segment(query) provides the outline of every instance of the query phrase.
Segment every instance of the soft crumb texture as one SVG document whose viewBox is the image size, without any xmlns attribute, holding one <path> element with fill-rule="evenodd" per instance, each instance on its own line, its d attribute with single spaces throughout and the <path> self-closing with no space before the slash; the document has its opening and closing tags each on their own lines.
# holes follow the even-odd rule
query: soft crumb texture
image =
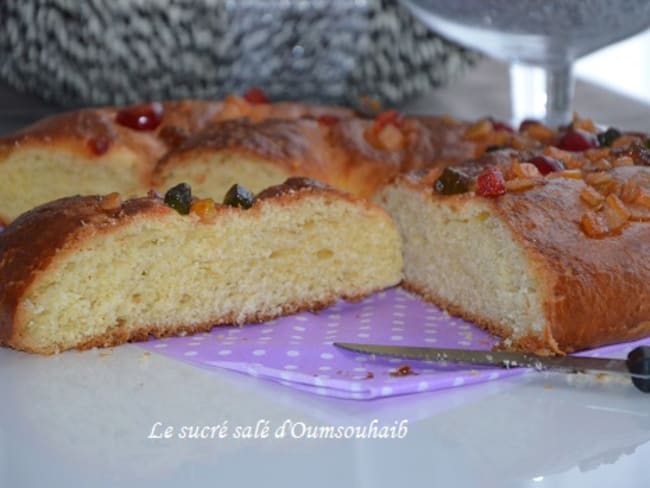
<svg viewBox="0 0 650 488">
<path fill-rule="evenodd" d="M 402 261 L 399 236 L 393 223 L 380 208 L 333 193 L 322 193 L 274 198 L 257 202 L 251 210 L 224 209 L 213 223 L 201 222 L 196 215 L 182 216 L 174 212 L 154 216 L 140 215 L 115 228 L 97 233 L 55 256 L 49 266 L 41 272 L 20 300 L 13 338 L 7 342 L 14 347 L 40 353 L 52 353 L 75 347 L 106 346 L 139 338 L 151 333 L 160 336 L 208 329 L 216 324 L 243 324 L 301 310 L 322 308 L 339 298 L 358 299 L 374 291 L 397 284 L 401 279 Z"/>
<path fill-rule="evenodd" d="M 405 285 L 453 313 L 475 321 L 502 335 L 517 338 L 542 335 L 546 323 L 539 280 L 529 267 L 525 250 L 513 237 L 511 230 L 494 214 L 491 206 L 481 199 L 436 199 L 421 189 L 414 188 L 405 183 L 398 183 L 386 188 L 377 198 L 395 219 L 403 239 Z"/>
<path fill-rule="evenodd" d="M 156 177 L 156 186 L 161 192 L 183 181 L 190 184 L 195 194 L 202 195 L 217 200 L 221 200 L 230 187 L 237 183 L 256 193 L 270 186 L 279 184 L 289 177 L 290 173 L 279 166 L 265 160 L 226 151 L 213 154 L 206 153 L 195 156 L 189 161 L 172 165 L 160 175 Z"/>
<path fill-rule="evenodd" d="M 108 157 L 89 159 L 73 151 L 68 152 L 44 146 L 14 151 L 0 164 L 0 194 L 2 198 L 2 220 L 9 222 L 24 212 L 43 203 L 74 194 L 101 194 L 117 191 L 124 195 L 135 195 L 147 191 L 138 184 L 141 178 L 139 166 L 135 156 L 127 150 L 113 150 Z"/>
</svg>

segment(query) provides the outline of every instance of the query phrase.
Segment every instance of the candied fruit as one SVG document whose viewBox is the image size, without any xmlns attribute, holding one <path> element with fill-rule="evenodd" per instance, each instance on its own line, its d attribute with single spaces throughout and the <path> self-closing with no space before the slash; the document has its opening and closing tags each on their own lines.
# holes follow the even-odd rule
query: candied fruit
<svg viewBox="0 0 650 488">
<path fill-rule="evenodd" d="M 265 93 L 261 88 L 253 87 L 246 91 L 243 97 L 246 101 L 252 104 L 265 104 L 269 103 L 269 99 Z"/>
<path fill-rule="evenodd" d="M 569 129 L 560 139 L 557 145 L 560 149 L 575 152 L 586 151 L 586 150 L 598 147 L 598 139 L 592 134 L 580 129 Z"/>
<path fill-rule="evenodd" d="M 164 203 L 181 214 L 185 215 L 189 214 L 192 203 L 192 198 L 191 187 L 186 183 L 180 183 L 167 191 L 164 197 Z"/>
<path fill-rule="evenodd" d="M 598 134 L 597 137 L 598 142 L 601 147 L 607 147 L 611 146 L 614 141 L 619 138 L 622 134 L 618 129 L 611 127 L 605 131 Z"/>
<path fill-rule="evenodd" d="M 449 195 L 464 193 L 469 191 L 471 182 L 471 178 L 466 173 L 459 169 L 451 167 L 447 167 L 443 171 L 441 175 L 437 178 L 434 184 L 434 190 L 438 193 Z"/>
<path fill-rule="evenodd" d="M 235 207 L 239 207 L 244 209 L 248 209 L 252 207 L 254 199 L 254 196 L 252 192 L 246 188 L 238 184 L 234 184 L 228 191 L 225 196 L 223 202 L 224 205 Z"/>
<path fill-rule="evenodd" d="M 504 176 L 500 169 L 494 166 L 488 166 L 478 175 L 477 182 L 477 187 L 476 194 L 486 197 L 496 197 L 505 194 L 507 190 Z"/>
<path fill-rule="evenodd" d="M 143 104 L 125 108 L 119 111 L 116 116 L 116 122 L 119 124 L 137 131 L 153 131 L 159 126 L 163 119 L 164 109 L 162 103 L 154 102 L 155 103 Z"/>
</svg>

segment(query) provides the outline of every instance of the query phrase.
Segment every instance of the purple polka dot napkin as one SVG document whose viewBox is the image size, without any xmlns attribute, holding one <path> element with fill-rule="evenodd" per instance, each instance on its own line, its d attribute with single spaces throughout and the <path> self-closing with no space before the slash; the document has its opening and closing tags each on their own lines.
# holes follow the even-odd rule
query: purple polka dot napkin
<svg viewBox="0 0 650 488">
<path fill-rule="evenodd" d="M 473 384 L 522 373 L 521 369 L 506 370 L 494 368 L 445 364 L 373 356 L 345 351 L 333 346 L 332 342 L 360 342 L 382 344 L 461 348 L 489 350 L 497 340 L 472 324 L 451 316 L 400 288 L 394 288 L 373 295 L 357 303 L 342 302 L 317 313 L 302 313 L 259 324 L 240 327 L 216 327 L 209 333 L 150 341 L 140 345 L 145 349 L 207 368 L 226 368 L 320 395 L 354 399 L 368 399 L 428 391 Z"/>
</svg>

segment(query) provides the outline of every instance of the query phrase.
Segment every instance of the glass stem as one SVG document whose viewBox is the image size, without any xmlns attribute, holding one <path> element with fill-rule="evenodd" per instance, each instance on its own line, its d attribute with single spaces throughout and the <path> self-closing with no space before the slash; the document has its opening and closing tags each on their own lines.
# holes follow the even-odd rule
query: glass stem
<svg viewBox="0 0 650 488">
<path fill-rule="evenodd" d="M 514 62 L 510 65 L 510 85 L 512 122 L 517 126 L 523 119 L 534 119 L 542 121 L 548 125 L 555 126 L 565 124 L 571 121 L 574 86 L 572 63 L 556 66 L 537 66 Z"/>
</svg>

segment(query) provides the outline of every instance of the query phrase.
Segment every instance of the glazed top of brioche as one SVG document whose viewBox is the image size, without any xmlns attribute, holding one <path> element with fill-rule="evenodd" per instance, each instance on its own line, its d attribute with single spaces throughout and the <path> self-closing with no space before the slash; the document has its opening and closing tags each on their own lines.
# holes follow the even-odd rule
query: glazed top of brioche
<svg viewBox="0 0 650 488">
<path fill-rule="evenodd" d="M 111 107 L 84 109 L 59 114 L 45 118 L 21 130 L 0 139 L 0 150 L 5 152 L 28 143 L 53 144 L 67 144 L 69 148 L 82 152 L 90 159 L 101 156 L 107 152 L 118 142 L 135 151 L 143 153 L 150 159 L 158 159 L 168 150 L 178 146 L 188 138 L 215 122 L 237 118 L 251 119 L 258 122 L 267 118 L 290 119 L 328 115 L 341 119 L 353 116 L 353 112 L 346 108 L 300 104 L 291 102 L 252 104 L 242 98 L 232 96 L 221 102 L 215 101 L 189 100 L 144 104 L 125 107 Z M 128 118 L 120 118 L 121 114 L 130 114 L 134 117 L 138 115 L 157 117 L 150 125 L 139 129 L 130 124 Z"/>
<path fill-rule="evenodd" d="M 521 239 L 523 244 L 534 251 L 552 271 L 542 285 L 551 289 L 555 302 L 548 307 L 550 323 L 555 325 L 552 331 L 553 340 L 566 352 L 564 344 L 587 344 L 638 337 L 637 327 L 650 327 L 641 323 L 650 315 L 650 303 L 646 299 L 650 290 L 650 262 L 647 258 L 650 252 L 650 224 L 643 222 L 631 222 L 618 234 L 602 239 L 593 239 L 584 234 L 580 227 L 586 205 L 575 197 L 587 186 L 583 181 L 574 179 L 555 179 L 546 184 L 518 194 L 508 194 L 492 201 L 501 216 Z M 636 168 L 647 174 L 646 168 Z M 620 302 L 620 307 L 611 305 Z"/>
<path fill-rule="evenodd" d="M 650 168 L 641 166 L 625 166 L 611 169 L 605 173 L 618 184 L 596 190 L 589 182 L 589 176 L 595 173 L 561 175 L 551 174 L 522 189 L 484 197 L 472 190 L 445 196 L 434 189 L 440 171 L 414 173 L 400 177 L 398 181 L 414 188 L 433 199 L 458 208 L 478 202 L 489 207 L 513 231 L 512 235 L 529 251 L 533 265 L 542 272 L 542 285 L 554 301 L 546 305 L 553 328 L 549 337 L 551 345 L 556 344 L 553 352 L 569 352 L 565 344 L 593 345 L 639 337 L 639 330 L 650 330 L 650 323 L 642 321 L 650 315 L 650 303 L 646 299 L 650 291 L 650 262 L 647 258 L 650 252 L 650 202 L 627 201 L 625 195 L 615 196 L 630 184 L 650 196 Z M 630 212 L 626 219 L 620 219 L 613 209 L 604 219 L 607 224 L 612 221 L 619 226 L 599 236 L 590 235 L 585 229 L 585 215 L 607 212 L 613 197 Z M 467 172 L 481 175 L 488 168 L 495 168 L 484 163 L 474 166 L 465 165 Z M 596 205 L 584 197 L 586 191 L 593 191 L 603 196 Z M 622 306 L 612 307 L 613 301 L 620 302 Z M 610 192 L 607 197 L 599 192 Z M 617 323 L 621 327 L 609 327 Z"/>
<path fill-rule="evenodd" d="M 154 130 L 137 130 L 116 122 L 121 110 L 114 108 L 87 109 L 63 113 L 46 118 L 13 134 L 0 139 L 0 151 L 7 151 L 29 145 L 61 145 L 74 152 L 80 153 L 86 160 L 91 161 L 102 156 L 116 147 L 125 147 L 142 157 L 151 164 L 166 152 L 168 145 L 165 137 L 157 137 L 170 127 L 183 132 L 200 129 L 206 121 L 206 116 L 215 110 L 214 103 L 185 101 L 154 105 L 160 107 L 161 120 L 156 122 Z M 145 110 L 146 105 L 121 109 L 123 110 Z"/>
<path fill-rule="evenodd" d="M 216 123 L 202 132 L 189 139 L 173 150 L 160 162 L 160 166 L 164 166 L 169 160 L 188 153 L 209 152 L 225 149 L 231 149 L 256 155 L 262 155 L 269 159 L 280 161 L 293 161 L 307 158 L 311 159 L 315 152 L 312 148 L 313 140 L 321 135 L 318 130 L 318 123 L 311 120 L 267 120 L 257 123 L 253 123 L 246 119 L 235 119 Z"/>
<path fill-rule="evenodd" d="M 377 119 L 350 118 L 331 120 L 326 123 L 310 119 L 287 120 L 268 119 L 257 123 L 245 119 L 231 120 L 215 123 L 169 152 L 157 165 L 155 173 L 160 176 L 176 165 L 182 165 L 201 152 L 209 154 L 227 149 L 276 162 L 294 170 L 304 170 L 307 175 L 315 178 L 327 171 L 329 182 L 332 174 L 344 174 L 349 170 L 367 164 L 372 167 L 373 177 L 384 182 L 401 171 L 453 162 L 474 155 L 477 145 L 469 141 L 463 141 L 464 124 L 450 122 L 445 119 L 431 117 L 418 119 L 405 118 L 398 128 L 400 140 L 397 147 L 383 147 L 381 137 L 381 129 L 377 130 Z"/>
</svg>

